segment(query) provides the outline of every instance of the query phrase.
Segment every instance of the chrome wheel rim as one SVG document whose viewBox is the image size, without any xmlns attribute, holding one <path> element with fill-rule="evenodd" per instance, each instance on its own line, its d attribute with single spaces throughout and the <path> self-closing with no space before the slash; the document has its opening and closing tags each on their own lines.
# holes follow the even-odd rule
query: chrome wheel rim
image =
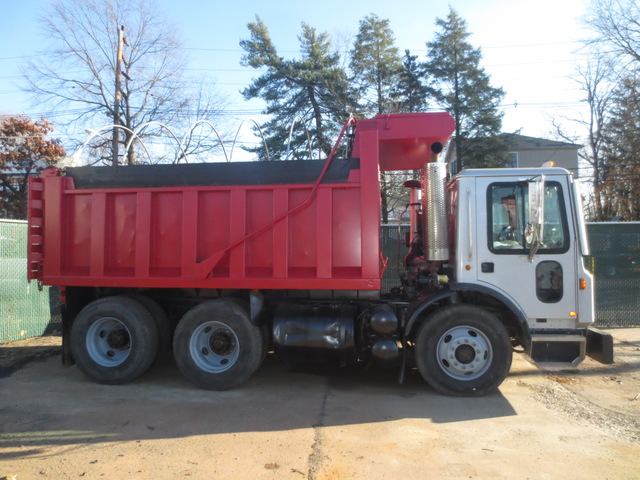
<svg viewBox="0 0 640 480">
<path fill-rule="evenodd" d="M 115 367 L 121 365 L 130 355 L 132 348 L 132 344 L 130 331 L 123 322 L 113 317 L 103 317 L 92 323 L 86 335 L 86 345 L 87 351 L 92 360 L 101 366 L 106 367 Z"/>
<path fill-rule="evenodd" d="M 470 326 L 458 326 L 447 331 L 439 340 L 436 351 L 439 367 L 448 375 L 457 380 L 469 381 L 478 378 L 487 371 L 491 364 L 493 354 L 490 341 L 482 331 Z"/>
<path fill-rule="evenodd" d="M 203 324 L 196 328 L 191 336 L 189 345 L 190 355 L 193 360 L 200 369 L 210 373 L 221 373 L 226 371 L 232 367 L 236 362 L 239 356 L 240 348 L 238 338 L 234 331 L 224 323 L 215 321 L 210 321 Z"/>
</svg>

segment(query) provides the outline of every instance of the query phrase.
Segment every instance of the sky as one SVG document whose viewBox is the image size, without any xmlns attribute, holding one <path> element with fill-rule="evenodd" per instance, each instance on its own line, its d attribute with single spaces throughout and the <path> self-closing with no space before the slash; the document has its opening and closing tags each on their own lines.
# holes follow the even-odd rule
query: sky
<svg viewBox="0 0 640 480">
<path fill-rule="evenodd" d="M 524 135 L 551 138 L 552 119 L 575 118 L 583 112 L 582 93 L 574 80 L 576 65 L 585 65 L 586 55 L 581 50 L 581 41 L 590 34 L 581 27 L 580 19 L 588 5 L 588 0 L 452 0 L 447 3 L 439 0 L 368 0 L 324 0 L 320 2 L 305 2 L 285 0 L 179 0 L 157 0 L 181 33 L 184 46 L 190 53 L 189 73 L 207 76 L 215 80 L 219 90 L 228 96 L 230 120 L 239 123 L 247 119 L 259 120 L 259 114 L 264 105 L 259 101 L 246 102 L 239 92 L 259 74 L 255 70 L 239 65 L 243 52 L 239 45 L 240 40 L 249 38 L 247 25 L 259 15 L 268 27 L 273 41 L 280 55 L 289 58 L 295 57 L 299 49 L 298 37 L 302 21 L 322 32 L 327 31 L 335 42 L 351 42 L 357 33 L 359 21 L 371 12 L 389 21 L 401 53 L 407 49 L 424 60 L 427 42 L 433 40 L 436 31 L 435 18 L 445 18 L 451 6 L 467 21 L 471 45 L 481 48 L 483 55 L 482 65 L 490 76 L 492 85 L 503 88 L 506 94 L 501 106 L 504 113 L 503 130 L 509 132 L 519 131 Z M 25 58 L 41 54 L 44 45 L 39 17 L 50 0 L 0 0 L 0 115 L 26 114 L 36 119 L 46 111 L 20 90 L 21 77 L 20 70 Z M 87 125 L 90 130 L 104 125 Z"/>
</svg>

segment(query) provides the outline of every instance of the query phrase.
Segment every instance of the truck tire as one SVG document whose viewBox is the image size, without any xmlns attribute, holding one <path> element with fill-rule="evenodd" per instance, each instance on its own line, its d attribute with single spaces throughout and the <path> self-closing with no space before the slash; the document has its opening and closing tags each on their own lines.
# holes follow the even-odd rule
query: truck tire
<svg viewBox="0 0 640 480">
<path fill-rule="evenodd" d="M 108 384 L 119 384 L 131 381 L 146 372 L 157 356 L 159 338 L 158 329 L 150 313 L 140 302 L 125 296 L 107 297 L 94 301 L 82 309 L 75 319 L 71 328 L 70 341 L 72 352 L 79 369 L 87 376 L 101 383 Z"/>
<path fill-rule="evenodd" d="M 135 300 L 142 304 L 151 314 L 154 321 L 157 327 L 159 339 L 158 346 L 158 351 L 154 363 L 159 363 L 167 354 L 171 348 L 172 342 L 172 325 L 167 315 L 160 305 L 154 300 L 144 295 L 135 293 L 128 293 L 126 296 Z"/>
<path fill-rule="evenodd" d="M 263 325 L 256 325 L 260 331 L 261 336 L 262 340 L 262 344 L 263 348 L 261 358 L 259 364 L 261 365 L 265 359 L 269 351 L 271 339 L 270 334 L 270 327 L 265 324 Z M 237 305 L 241 309 L 246 312 L 250 312 L 250 307 L 249 302 L 239 298 L 233 297 L 229 297 L 222 300 L 226 303 Z M 256 323 L 250 322 L 254 325 Z"/>
<path fill-rule="evenodd" d="M 259 366 L 263 358 L 263 340 L 261 330 L 251 323 L 248 312 L 235 299 L 220 299 L 203 303 L 189 310 L 178 323 L 174 336 L 173 346 L 176 362 L 183 375 L 198 386 L 213 390 L 225 390 L 238 386 L 249 378 Z"/>
<path fill-rule="evenodd" d="M 446 306 L 429 315 L 420 327 L 415 342 L 415 352 L 418 369 L 423 377 L 434 389 L 443 394 L 457 396 L 481 396 L 497 388 L 506 377 L 511 367 L 512 355 L 511 343 L 505 327 L 495 315 L 488 311 L 476 306 L 462 304 Z"/>
</svg>

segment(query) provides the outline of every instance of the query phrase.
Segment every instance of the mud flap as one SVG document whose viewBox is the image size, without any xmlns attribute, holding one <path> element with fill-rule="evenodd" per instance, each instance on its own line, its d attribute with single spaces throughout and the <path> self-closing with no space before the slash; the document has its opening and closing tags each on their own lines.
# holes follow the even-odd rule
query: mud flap
<svg viewBox="0 0 640 480">
<path fill-rule="evenodd" d="M 587 355 L 597 361 L 604 364 L 614 364 L 613 339 L 612 335 L 595 328 L 590 327 L 587 329 L 586 336 L 587 342 L 586 351 Z"/>
</svg>

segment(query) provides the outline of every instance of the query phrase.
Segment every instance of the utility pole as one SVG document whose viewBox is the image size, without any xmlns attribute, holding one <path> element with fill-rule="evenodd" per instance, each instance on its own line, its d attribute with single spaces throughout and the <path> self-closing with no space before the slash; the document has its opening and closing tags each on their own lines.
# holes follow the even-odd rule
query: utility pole
<svg viewBox="0 0 640 480">
<path fill-rule="evenodd" d="M 118 32 L 118 40 L 116 60 L 115 89 L 115 95 L 113 113 L 114 111 L 113 125 L 120 125 L 119 110 L 121 95 L 121 79 L 123 56 L 124 32 L 124 26 L 121 26 Z M 118 165 L 119 149 L 119 135 L 118 128 L 114 126 L 112 138 L 112 164 L 114 167 Z"/>
</svg>

